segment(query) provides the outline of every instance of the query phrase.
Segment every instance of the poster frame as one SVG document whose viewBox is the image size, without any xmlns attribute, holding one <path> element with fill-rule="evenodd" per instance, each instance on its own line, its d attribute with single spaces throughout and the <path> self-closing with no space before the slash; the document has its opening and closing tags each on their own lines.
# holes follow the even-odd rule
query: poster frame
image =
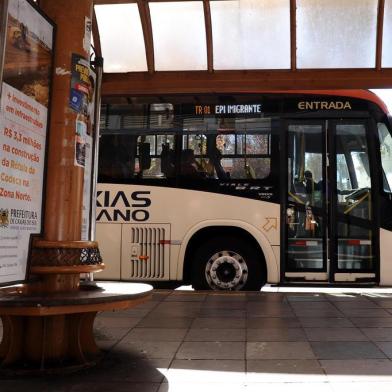
<svg viewBox="0 0 392 392">
<path fill-rule="evenodd" d="M 30 280 L 31 255 L 34 239 L 42 236 L 44 229 L 47 180 L 49 141 L 49 132 L 51 119 L 53 86 L 53 77 L 55 73 L 54 65 L 57 33 L 57 27 L 54 21 L 50 18 L 42 11 L 37 3 L 32 0 L 21 0 L 28 4 L 41 16 L 45 19 L 52 28 L 52 42 L 51 65 L 51 69 L 49 77 L 48 114 L 45 135 L 45 143 L 44 160 L 42 176 L 43 176 L 41 199 L 41 224 L 39 230 L 39 232 L 30 234 L 28 243 L 26 243 L 28 250 L 24 279 L 0 283 L 0 287 L 10 286 L 17 284 L 26 283 L 29 278 Z M 3 70 L 5 59 L 6 39 L 6 35 L 8 23 L 8 10 L 9 0 L 4 0 L 3 8 L 0 11 L 1 20 L 3 28 L 0 27 L 0 54 L 0 101 L 3 81 Z"/>
<path fill-rule="evenodd" d="M 8 4 L 9 0 L 3 0 L 0 5 L 0 98 L 2 91 L 3 71 L 5 55 L 5 51 L 6 35 L 8 20 Z"/>
</svg>

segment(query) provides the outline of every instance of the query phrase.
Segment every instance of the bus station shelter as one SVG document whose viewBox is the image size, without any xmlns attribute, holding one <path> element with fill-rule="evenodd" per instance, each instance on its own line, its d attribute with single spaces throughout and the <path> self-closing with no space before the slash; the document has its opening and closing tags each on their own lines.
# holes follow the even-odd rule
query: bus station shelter
<svg viewBox="0 0 392 392">
<path fill-rule="evenodd" d="M 1 131 L 3 175 L 0 230 L 12 230 L 0 238 L 3 259 L 11 257 L 5 249 L 19 249 L 13 260 L 0 269 L 1 282 L 0 313 L 3 323 L 3 340 L 0 346 L 1 369 L 0 390 L 97 390 L 182 391 L 188 389 L 251 391 L 266 388 L 295 391 L 314 390 L 327 391 L 379 389 L 389 391 L 392 386 L 392 291 L 385 289 L 318 290 L 267 288 L 262 292 L 197 292 L 162 290 L 152 292 L 150 287 L 130 284 L 101 287 L 101 291 L 80 283 L 80 274 L 94 275 L 97 280 L 107 260 L 102 260 L 95 237 L 95 204 L 100 105 L 130 103 L 133 97 L 175 95 L 239 94 L 263 92 L 306 91 L 392 88 L 392 0 L 134 0 L 4 0 L 0 2 L 2 23 L 0 27 Z M 36 162 L 47 162 L 37 168 L 12 163 L 13 169 L 29 173 L 32 179 L 24 181 L 7 172 L 9 153 Z M 27 235 L 12 233 L 14 220 L 31 229 L 14 229 Z M 5 190 L 9 183 L 27 189 Z M 23 133 L 26 129 L 39 136 L 28 137 Z M 92 368 L 71 376 L 64 373 Z M 39 379 L 27 378 L 32 374 L 46 375 Z M 89 160 L 85 159 L 88 142 L 90 150 Z M 101 348 L 105 355 L 99 363 Z M 123 309 L 122 313 L 104 312 Z"/>
</svg>

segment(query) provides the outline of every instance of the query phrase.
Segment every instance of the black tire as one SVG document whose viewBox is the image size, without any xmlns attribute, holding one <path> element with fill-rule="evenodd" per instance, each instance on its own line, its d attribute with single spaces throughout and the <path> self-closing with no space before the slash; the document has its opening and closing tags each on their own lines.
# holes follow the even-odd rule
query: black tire
<svg viewBox="0 0 392 392">
<path fill-rule="evenodd" d="M 212 238 L 203 243 L 195 252 L 192 262 L 192 274 L 191 279 L 194 290 L 227 290 L 258 291 L 266 282 L 266 273 L 264 263 L 262 256 L 249 241 L 230 236 L 225 237 L 221 236 Z M 218 267 L 218 271 L 215 269 L 217 276 L 220 268 L 220 276 L 226 279 L 226 273 L 228 283 L 220 281 L 215 275 L 215 279 L 212 278 L 212 269 L 217 263 L 221 263 Z M 240 275 L 241 278 L 233 277 L 231 271 L 236 272 L 234 268 L 240 266 L 240 272 L 236 276 Z M 220 260 L 229 260 L 232 264 L 234 259 L 239 260 L 233 267 L 226 262 Z M 235 283 L 239 278 L 239 283 Z M 216 281 L 221 283 L 216 285 Z M 231 287 L 221 287 L 227 285 Z"/>
</svg>

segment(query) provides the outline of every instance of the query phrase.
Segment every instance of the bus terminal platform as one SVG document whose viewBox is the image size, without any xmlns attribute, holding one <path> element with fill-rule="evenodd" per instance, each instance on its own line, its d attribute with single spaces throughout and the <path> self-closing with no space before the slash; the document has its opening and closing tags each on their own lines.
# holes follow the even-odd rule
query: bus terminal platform
<svg viewBox="0 0 392 392">
<path fill-rule="evenodd" d="M 249 391 L 272 390 L 277 391 L 362 392 L 374 390 L 381 392 L 392 391 L 392 289 L 330 289 L 268 288 L 261 292 L 197 292 L 185 290 L 155 290 L 151 300 L 132 309 L 118 312 L 106 312 L 99 315 L 95 323 L 95 337 L 99 346 L 104 352 L 104 357 L 97 367 L 77 373 L 33 378 L 1 378 L 0 392 L 35 391 L 77 392 L 82 391 L 182 392 L 205 391 Z"/>
</svg>

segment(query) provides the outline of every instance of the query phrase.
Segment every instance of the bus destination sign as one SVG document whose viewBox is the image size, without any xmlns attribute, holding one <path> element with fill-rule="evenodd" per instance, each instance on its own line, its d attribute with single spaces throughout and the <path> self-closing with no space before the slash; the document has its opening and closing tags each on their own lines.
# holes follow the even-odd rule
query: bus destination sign
<svg viewBox="0 0 392 392">
<path fill-rule="evenodd" d="M 253 114 L 262 114 L 262 106 L 259 102 L 258 104 L 228 104 L 206 105 L 194 105 L 194 114 L 199 115 L 230 115 Z"/>
</svg>

